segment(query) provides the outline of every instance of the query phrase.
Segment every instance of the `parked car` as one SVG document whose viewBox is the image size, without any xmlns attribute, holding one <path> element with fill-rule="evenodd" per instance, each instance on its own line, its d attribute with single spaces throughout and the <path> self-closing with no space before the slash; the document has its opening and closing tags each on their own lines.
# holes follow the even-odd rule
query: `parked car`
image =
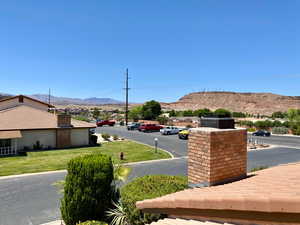
<svg viewBox="0 0 300 225">
<path fill-rule="evenodd" d="M 144 132 L 159 131 L 163 128 L 162 126 L 154 124 L 143 124 L 145 125 L 141 125 L 138 129 L 139 131 Z"/>
<path fill-rule="evenodd" d="M 267 131 L 263 130 L 259 130 L 251 134 L 254 136 L 263 136 L 267 137 L 271 136 L 271 133 Z"/>
<path fill-rule="evenodd" d="M 163 128 L 160 130 L 160 133 L 163 135 L 165 135 L 178 134 L 179 133 L 179 129 L 176 127 L 168 126 Z"/>
<path fill-rule="evenodd" d="M 184 129 L 178 133 L 178 138 L 181 139 L 186 139 L 184 140 L 188 139 L 189 133 L 190 132 L 189 129 Z"/>
<path fill-rule="evenodd" d="M 115 125 L 115 121 L 111 120 L 97 120 L 96 125 L 99 127 L 106 125 L 110 126 L 114 126 Z"/>
<path fill-rule="evenodd" d="M 141 125 L 140 123 L 132 123 L 128 125 L 127 126 L 127 130 L 134 130 L 138 129 Z"/>
</svg>

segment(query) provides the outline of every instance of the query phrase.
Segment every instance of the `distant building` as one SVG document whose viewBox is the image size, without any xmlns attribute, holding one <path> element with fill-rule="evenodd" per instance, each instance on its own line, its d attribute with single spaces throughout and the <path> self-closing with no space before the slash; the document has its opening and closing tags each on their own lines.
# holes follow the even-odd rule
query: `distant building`
<svg viewBox="0 0 300 225">
<path fill-rule="evenodd" d="M 0 155 L 9 155 L 16 154 L 21 150 L 35 150 L 59 148 L 64 148 L 89 145 L 90 133 L 90 129 L 97 127 L 93 124 L 73 119 L 72 120 L 70 115 L 63 114 L 49 113 L 47 109 L 55 107 L 49 104 L 22 95 L 21 95 L 6 99 L 0 101 Z"/>
</svg>

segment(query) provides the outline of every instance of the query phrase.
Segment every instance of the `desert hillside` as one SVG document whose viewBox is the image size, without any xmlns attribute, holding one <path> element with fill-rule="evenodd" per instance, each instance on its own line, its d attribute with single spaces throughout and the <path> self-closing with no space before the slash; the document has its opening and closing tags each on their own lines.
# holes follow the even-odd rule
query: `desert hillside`
<svg viewBox="0 0 300 225">
<path fill-rule="evenodd" d="M 181 98 L 176 102 L 170 103 L 162 103 L 163 108 L 167 109 L 182 110 L 190 109 L 195 110 L 201 108 L 208 108 L 212 110 L 219 108 L 225 108 L 232 111 L 242 112 L 246 112 L 254 114 L 258 114 L 269 115 L 276 111 L 285 111 L 290 108 L 300 108 L 300 96 L 286 96 L 269 93 L 247 93 L 225 92 L 194 92 L 196 93 L 191 93 Z"/>
</svg>

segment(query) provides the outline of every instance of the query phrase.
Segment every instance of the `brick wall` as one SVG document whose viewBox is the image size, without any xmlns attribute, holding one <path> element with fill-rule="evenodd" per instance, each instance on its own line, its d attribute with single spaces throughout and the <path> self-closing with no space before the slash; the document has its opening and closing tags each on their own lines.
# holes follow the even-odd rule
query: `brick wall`
<svg viewBox="0 0 300 225">
<path fill-rule="evenodd" d="M 191 185 L 209 186 L 221 183 L 223 183 L 239 179 L 246 176 L 247 170 L 247 134 L 245 129 L 224 129 L 206 128 L 195 128 L 191 130 L 188 143 L 188 178 Z"/>
<path fill-rule="evenodd" d="M 58 114 L 57 117 L 57 126 L 60 127 L 70 127 L 71 125 L 71 117 L 70 115 L 62 114 Z"/>
</svg>

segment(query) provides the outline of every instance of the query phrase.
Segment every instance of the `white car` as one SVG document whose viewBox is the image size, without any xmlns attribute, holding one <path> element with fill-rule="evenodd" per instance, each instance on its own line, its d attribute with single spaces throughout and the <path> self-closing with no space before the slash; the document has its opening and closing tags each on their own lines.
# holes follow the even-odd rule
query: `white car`
<svg viewBox="0 0 300 225">
<path fill-rule="evenodd" d="M 179 133 L 179 129 L 177 127 L 167 126 L 160 130 L 160 133 L 163 135 L 177 134 Z"/>
</svg>

